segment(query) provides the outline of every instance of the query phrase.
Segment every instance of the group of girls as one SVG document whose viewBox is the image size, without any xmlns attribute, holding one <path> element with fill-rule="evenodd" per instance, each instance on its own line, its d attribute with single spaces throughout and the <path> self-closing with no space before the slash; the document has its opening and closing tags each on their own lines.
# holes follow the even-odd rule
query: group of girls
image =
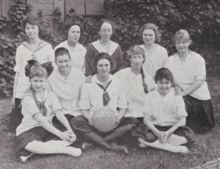
<svg viewBox="0 0 220 169">
<path fill-rule="evenodd" d="M 15 150 L 20 155 L 24 153 L 45 154 L 61 153 L 76 156 L 81 155 L 81 148 L 87 148 L 97 145 L 109 150 L 128 153 L 127 147 L 117 144 L 118 139 L 128 134 L 131 139 L 136 139 L 140 147 L 144 148 L 149 146 L 173 152 L 188 153 L 187 145 L 193 143 L 193 133 L 205 133 L 215 126 L 212 104 L 210 95 L 206 81 L 206 71 L 204 59 L 197 53 L 188 49 L 192 42 L 189 33 L 185 30 L 179 30 L 174 36 L 174 43 L 178 52 L 168 58 L 167 50 L 158 44 L 160 36 L 157 26 L 151 23 L 145 24 L 140 31 L 144 43 L 140 45 L 133 45 L 127 52 L 131 63 L 130 67 L 122 69 L 123 59 L 120 45 L 112 41 L 113 25 L 109 20 L 102 20 L 99 29 L 100 39 L 88 45 L 87 49 L 79 43 L 81 28 L 79 24 L 73 24 L 68 31 L 68 38 L 53 50 L 51 45 L 39 38 L 39 29 L 37 21 L 32 17 L 28 17 L 24 22 L 24 29 L 28 39 L 19 46 L 16 53 L 15 79 L 12 103 L 13 108 L 12 112 L 11 129 L 17 128 Z M 117 124 L 111 132 L 104 134 L 95 129 L 91 120 L 94 111 L 102 107 L 106 107 L 114 111 L 117 116 Z M 66 130 L 61 130 L 53 124 L 53 116 Z M 65 112 L 72 111 L 71 118 L 67 117 Z M 83 143 L 79 146 L 75 144 L 78 140 Z M 52 64 L 54 68 L 51 78 L 49 76 L 52 71 Z M 45 87 L 48 80 L 50 87 Z"/>
</svg>

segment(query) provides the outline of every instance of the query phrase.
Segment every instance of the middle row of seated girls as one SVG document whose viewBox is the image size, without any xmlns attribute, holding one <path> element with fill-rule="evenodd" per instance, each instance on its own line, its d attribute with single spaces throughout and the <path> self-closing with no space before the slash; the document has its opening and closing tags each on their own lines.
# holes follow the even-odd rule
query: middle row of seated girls
<svg viewBox="0 0 220 169">
<path fill-rule="evenodd" d="M 16 131 L 17 136 L 16 141 L 16 153 L 20 153 L 24 150 L 37 154 L 51 154 L 62 153 L 78 157 L 81 153 L 80 149 L 76 148 L 66 147 L 74 142 L 76 138 L 84 142 L 83 146 L 90 145 L 97 145 L 109 150 L 126 153 L 128 153 L 127 148 L 123 145 L 118 145 L 115 140 L 129 133 L 138 138 L 140 147 L 150 146 L 156 148 L 178 153 L 188 153 L 188 148 L 182 145 L 193 141 L 193 132 L 189 127 L 185 127 L 187 113 L 186 113 L 183 100 L 181 96 L 177 95 L 172 87 L 173 79 L 172 73 L 166 68 L 162 68 L 158 70 L 155 77 L 156 85 L 151 77 L 143 72 L 141 67 L 145 57 L 143 49 L 137 46 L 133 46 L 130 50 L 131 67 L 118 72 L 115 76 L 110 74 L 112 63 L 109 55 L 105 53 L 101 53 L 95 58 L 94 65 L 96 72 L 92 78 L 90 83 L 85 83 L 85 77 L 82 72 L 72 67 L 69 53 L 67 49 L 63 48 L 56 49 L 55 54 L 55 59 L 58 69 L 54 69 L 48 80 L 49 92 L 44 85 L 46 77 L 42 67 L 37 62 L 29 63 L 26 67 L 26 73 L 29 77 L 31 82 L 30 88 L 25 92 L 22 104 L 22 113 L 24 117 L 21 124 L 18 127 Z M 98 108 L 103 106 L 103 103 L 117 113 L 117 125 L 114 130 L 106 134 L 99 133 L 93 126 L 91 119 L 92 113 Z M 142 83 L 138 84 L 140 88 L 144 87 L 145 89 L 142 94 L 139 90 L 129 92 L 128 101 L 126 99 L 123 83 L 117 78 L 128 73 L 133 73 L 130 71 L 138 72 L 142 72 L 137 81 L 142 81 L 141 78 L 148 79 Z M 51 122 L 55 114 L 57 118 L 68 131 L 68 135 L 53 126 Z M 99 85 L 104 87 L 109 97 L 103 97 L 103 89 Z M 53 140 L 51 134 L 60 138 L 61 140 Z M 145 125 L 140 125 L 138 120 L 143 121 L 143 112 Z M 157 85 L 157 89 L 145 95 L 148 91 L 153 90 Z M 68 123 L 62 114 L 64 113 L 69 122 Z M 69 77 L 64 76 L 69 71 Z M 134 92 L 138 92 L 138 98 Z M 127 101 L 130 106 L 127 107 Z M 136 85 L 133 81 L 132 85 Z"/>
</svg>

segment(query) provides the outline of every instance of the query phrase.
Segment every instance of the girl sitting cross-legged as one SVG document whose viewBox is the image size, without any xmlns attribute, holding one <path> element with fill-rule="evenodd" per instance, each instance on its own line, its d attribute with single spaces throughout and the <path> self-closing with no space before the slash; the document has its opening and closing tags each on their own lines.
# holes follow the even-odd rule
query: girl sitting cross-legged
<svg viewBox="0 0 220 169">
<path fill-rule="evenodd" d="M 193 142 L 193 132 L 190 128 L 185 126 L 187 113 L 186 114 L 183 98 L 175 93 L 175 91 L 172 87 L 173 81 L 173 76 L 171 72 L 166 68 L 160 68 L 156 73 L 155 80 L 157 85 L 157 89 L 153 91 L 148 93 L 145 104 L 144 113 L 144 124 L 135 129 L 132 133 L 133 136 L 138 137 L 138 141 L 140 142 L 139 146 L 144 147 L 148 146 L 173 152 L 180 153 L 188 153 L 189 151 L 187 147 L 181 145 L 188 144 Z"/>
<path fill-rule="evenodd" d="M 21 124 L 17 127 L 16 131 L 15 152 L 20 156 L 21 160 L 23 155 L 27 153 L 42 154 L 65 154 L 73 156 L 81 156 L 81 150 L 77 148 L 71 147 L 67 147 L 75 141 L 76 137 L 71 128 L 67 120 L 63 114 L 62 109 L 59 103 L 58 99 L 54 93 L 45 89 L 45 84 L 47 76 L 47 72 L 45 68 L 36 61 L 30 60 L 25 68 L 25 74 L 29 77 L 31 86 L 27 89 L 23 97 L 22 102 L 22 112 L 23 118 Z M 52 119 L 54 116 L 54 114 L 61 123 L 65 126 L 67 130 L 66 132 L 62 132 L 55 128 L 52 124 Z"/>
<path fill-rule="evenodd" d="M 125 96 L 124 87 L 122 83 L 119 79 L 109 73 L 112 67 L 112 63 L 111 58 L 107 53 L 99 53 L 94 61 L 94 66 L 96 69 L 96 74 L 92 78 L 90 83 L 85 83 L 82 88 L 80 101 L 79 104 L 80 110 L 81 108 L 82 115 L 76 117 L 71 119 L 70 124 L 77 136 L 81 138 L 84 142 L 83 147 L 84 148 L 86 143 L 95 144 L 104 148 L 108 150 L 111 150 L 126 153 L 128 152 L 125 146 L 120 146 L 116 144 L 116 140 L 131 132 L 138 123 L 138 120 L 132 117 L 123 117 L 126 111 L 127 105 Z M 95 128 L 93 123 L 92 118 L 97 109 L 104 108 L 113 110 L 117 118 L 116 126 L 112 130 L 107 133 L 103 133 L 99 131 Z M 107 113 L 108 112 L 104 111 L 102 116 L 107 117 Z M 105 127 L 106 123 L 102 126 Z"/>
</svg>

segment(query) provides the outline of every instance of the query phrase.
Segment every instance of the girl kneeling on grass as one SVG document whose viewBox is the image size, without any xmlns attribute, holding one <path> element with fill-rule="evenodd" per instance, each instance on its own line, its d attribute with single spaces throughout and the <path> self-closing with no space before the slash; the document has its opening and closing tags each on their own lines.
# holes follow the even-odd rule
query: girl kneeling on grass
<svg viewBox="0 0 220 169">
<path fill-rule="evenodd" d="M 132 134 L 134 136 L 139 137 L 138 139 L 140 143 L 139 146 L 144 148 L 144 147 L 148 146 L 173 152 L 180 153 L 189 153 L 188 147 L 180 145 L 193 142 L 192 135 L 193 137 L 193 132 L 190 128 L 185 126 L 187 114 L 185 110 L 185 107 L 183 99 L 180 95 L 176 95 L 175 91 L 172 87 L 173 81 L 173 76 L 169 69 L 165 68 L 160 68 L 156 73 L 155 80 L 157 85 L 157 89 L 153 91 L 148 93 L 145 104 L 144 113 L 144 124 L 135 129 Z"/>
<path fill-rule="evenodd" d="M 22 102 L 22 110 L 23 118 L 21 123 L 16 130 L 15 152 L 19 155 L 21 159 L 24 152 L 30 152 L 36 154 L 67 154 L 73 156 L 81 156 L 81 150 L 76 148 L 71 147 L 67 147 L 75 141 L 76 137 L 71 128 L 67 120 L 61 111 L 62 109 L 56 96 L 52 91 L 48 91 L 44 88 L 47 76 L 47 72 L 45 68 L 38 63 L 37 61 L 31 60 L 25 68 L 25 74 L 29 77 L 31 85 L 26 91 L 23 97 Z M 52 119 L 55 114 L 58 120 L 67 128 L 67 132 L 62 132 L 55 128 L 52 124 Z"/>
</svg>

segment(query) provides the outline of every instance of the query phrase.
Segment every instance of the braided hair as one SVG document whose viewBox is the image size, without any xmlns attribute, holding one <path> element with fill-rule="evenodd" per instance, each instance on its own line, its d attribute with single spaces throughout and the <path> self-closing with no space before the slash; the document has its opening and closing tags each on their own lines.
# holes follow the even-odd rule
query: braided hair
<svg viewBox="0 0 220 169">
<path fill-rule="evenodd" d="M 131 46 L 127 52 L 127 53 L 130 59 L 133 55 L 142 55 L 145 62 L 145 53 L 144 49 L 143 49 L 137 45 L 132 45 L 134 46 Z M 143 69 L 141 66 L 141 71 L 140 71 L 142 78 L 143 85 L 144 91 L 147 95 L 148 91 L 149 93 L 148 88 L 148 87 L 146 83 L 145 82 L 145 74 Z"/>
</svg>

